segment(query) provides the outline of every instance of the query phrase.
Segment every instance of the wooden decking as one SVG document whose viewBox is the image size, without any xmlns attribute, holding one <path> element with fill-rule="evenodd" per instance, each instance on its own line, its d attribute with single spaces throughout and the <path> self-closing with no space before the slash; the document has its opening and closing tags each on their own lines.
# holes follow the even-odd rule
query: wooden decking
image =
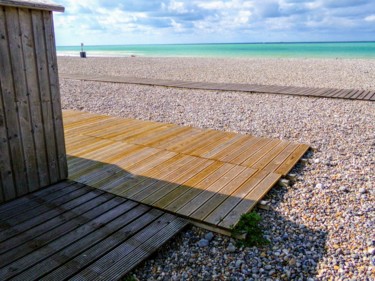
<svg viewBox="0 0 375 281">
<path fill-rule="evenodd" d="M 145 85 L 160 86 L 182 88 L 200 89 L 209 90 L 237 91 L 257 93 L 266 93 L 290 95 L 312 97 L 333 98 L 357 100 L 371 101 L 375 101 L 375 90 L 344 89 L 324 88 L 296 87 L 266 85 L 246 84 L 218 83 L 197 82 L 193 82 L 173 80 L 152 79 L 131 77 L 106 76 L 101 74 L 101 76 L 77 74 L 60 74 L 60 77 L 64 79 L 70 79 L 91 81 L 136 84 Z"/>
<path fill-rule="evenodd" d="M 0 205 L 0 280 L 118 280 L 157 249 L 164 243 L 187 225 L 187 221 L 159 210 L 71 181 L 64 181 L 13 201 Z"/>
<path fill-rule="evenodd" d="M 68 156 L 69 178 L 74 180 L 144 204 L 159 208 L 219 230 L 227 230 L 238 222 L 240 215 L 251 210 L 264 195 L 278 182 L 280 178 L 288 173 L 308 149 L 307 145 L 278 140 L 218 131 L 179 126 L 170 124 L 119 118 L 74 111 L 63 111 Z"/>
</svg>

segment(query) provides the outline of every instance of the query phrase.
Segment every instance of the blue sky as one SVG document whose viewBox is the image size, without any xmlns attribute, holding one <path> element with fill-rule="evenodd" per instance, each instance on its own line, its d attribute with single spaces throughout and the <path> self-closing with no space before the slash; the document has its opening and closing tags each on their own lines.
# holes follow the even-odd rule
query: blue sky
<svg viewBox="0 0 375 281">
<path fill-rule="evenodd" d="M 66 8 L 65 13 L 55 13 L 55 24 L 57 45 L 61 46 L 78 45 L 83 42 L 87 45 L 190 43 L 260 42 L 331 41 L 359 41 L 364 40 L 375 41 L 375 0 L 217 0 L 94 0 L 55 0 Z"/>
</svg>

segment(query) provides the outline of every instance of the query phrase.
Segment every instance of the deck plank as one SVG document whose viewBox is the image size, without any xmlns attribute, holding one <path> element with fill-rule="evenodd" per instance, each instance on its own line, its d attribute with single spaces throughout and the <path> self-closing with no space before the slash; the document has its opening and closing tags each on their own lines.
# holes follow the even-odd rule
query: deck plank
<svg viewBox="0 0 375 281">
<path fill-rule="evenodd" d="M 48 211 L 40 210 L 33 215 L 39 222 L 15 236 L 0 242 L 0 275 L 3 280 L 56 280 L 73 279 L 91 274 L 105 276 L 105 280 L 119 280 L 133 268 L 148 257 L 187 225 L 187 221 L 176 216 L 81 184 L 70 181 L 65 181 L 7 203 L 0 205 L 0 211 L 4 212 L 18 208 L 13 217 L 6 218 L 1 217 L 1 229 L 6 225 L 16 228 L 22 226 L 15 221 L 23 221 L 24 214 L 29 212 L 30 206 L 29 201 L 33 206 L 35 198 L 43 198 L 45 202 L 39 201 L 40 205 L 48 207 Z M 54 200 L 56 193 L 62 192 L 69 187 L 73 188 L 72 193 L 81 190 L 86 190 L 85 194 L 62 205 L 51 204 Z M 59 197 L 64 198 L 68 194 L 62 193 Z M 52 216 L 46 216 L 47 212 L 55 214 Z"/>
<path fill-rule="evenodd" d="M 263 85 L 237 84 L 229 83 L 216 83 L 198 82 L 178 81 L 158 79 L 152 79 L 129 77 L 108 76 L 76 75 L 62 73 L 60 76 L 64 79 L 76 79 L 88 81 L 107 82 L 135 84 L 158 86 L 184 88 L 229 91 L 235 91 L 278 94 L 299 96 L 303 96 L 331 98 L 339 98 L 348 99 L 350 98 L 360 100 L 364 100 L 364 98 L 357 92 L 351 92 L 354 90 L 339 90 L 328 88 L 313 88 L 289 86 Z M 371 97 L 365 100 L 373 101 Z"/>
<path fill-rule="evenodd" d="M 261 198 L 276 183 L 275 179 L 286 175 L 304 154 L 309 146 L 282 140 L 255 137 L 250 135 L 232 133 L 145 121 L 127 121 L 123 124 L 120 118 L 95 119 L 95 114 L 76 114 L 68 112 L 67 117 L 71 116 L 72 125 L 66 121 L 68 127 L 66 131 L 69 174 L 71 179 L 134 201 L 143 204 L 165 210 L 199 223 L 208 227 L 214 226 L 220 232 L 229 231 L 226 221 L 237 223 L 240 217 L 239 211 L 250 211 Z M 255 86 L 261 90 L 266 89 L 273 91 L 288 91 L 290 87 Z M 323 89 L 308 89 L 317 94 L 323 93 Z M 84 121 L 88 115 L 90 124 L 86 127 Z M 234 89 L 236 85 L 224 85 Z M 229 218 L 221 225 L 221 219 Z M 92 123 L 93 119 L 102 121 Z M 304 91 L 304 88 L 292 91 Z M 81 123 L 79 117 L 84 118 Z"/>
</svg>

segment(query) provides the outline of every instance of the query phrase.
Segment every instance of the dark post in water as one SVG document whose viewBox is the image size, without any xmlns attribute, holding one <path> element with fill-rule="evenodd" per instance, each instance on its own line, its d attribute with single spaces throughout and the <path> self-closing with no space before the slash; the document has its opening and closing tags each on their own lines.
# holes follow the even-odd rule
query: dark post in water
<svg viewBox="0 0 375 281">
<path fill-rule="evenodd" d="M 81 48 L 80 57 L 82 58 L 86 58 L 86 53 L 83 49 L 84 44 L 82 42 L 81 44 Z"/>
</svg>

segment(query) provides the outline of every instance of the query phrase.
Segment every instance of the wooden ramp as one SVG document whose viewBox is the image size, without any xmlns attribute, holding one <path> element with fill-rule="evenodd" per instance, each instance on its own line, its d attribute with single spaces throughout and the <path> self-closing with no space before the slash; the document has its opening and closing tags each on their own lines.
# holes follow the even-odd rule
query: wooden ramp
<svg viewBox="0 0 375 281">
<path fill-rule="evenodd" d="M 278 140 L 218 131 L 179 126 L 170 124 L 119 118 L 74 111 L 64 111 L 64 122 L 70 179 L 167 211 L 203 224 L 207 228 L 213 227 L 215 231 L 227 231 L 238 222 L 241 214 L 249 212 L 268 191 L 284 176 L 288 173 L 309 148 L 307 145 Z"/>
<path fill-rule="evenodd" d="M 164 243 L 187 225 L 187 221 L 159 210 L 71 181 L 65 181 L 13 201 L 0 205 L 0 280 L 118 280 L 157 249 Z"/>
<path fill-rule="evenodd" d="M 173 80 L 153 79 L 130 77 L 107 76 L 103 75 L 99 76 L 78 74 L 60 74 L 60 78 L 67 79 L 103 82 L 123 83 L 169 87 L 211 90 L 236 91 L 258 93 L 266 93 L 290 95 L 311 97 L 334 98 L 371 101 L 375 101 L 375 90 L 344 89 L 326 88 L 297 87 L 265 85 L 247 84 L 221 83 L 193 82 Z"/>
</svg>

